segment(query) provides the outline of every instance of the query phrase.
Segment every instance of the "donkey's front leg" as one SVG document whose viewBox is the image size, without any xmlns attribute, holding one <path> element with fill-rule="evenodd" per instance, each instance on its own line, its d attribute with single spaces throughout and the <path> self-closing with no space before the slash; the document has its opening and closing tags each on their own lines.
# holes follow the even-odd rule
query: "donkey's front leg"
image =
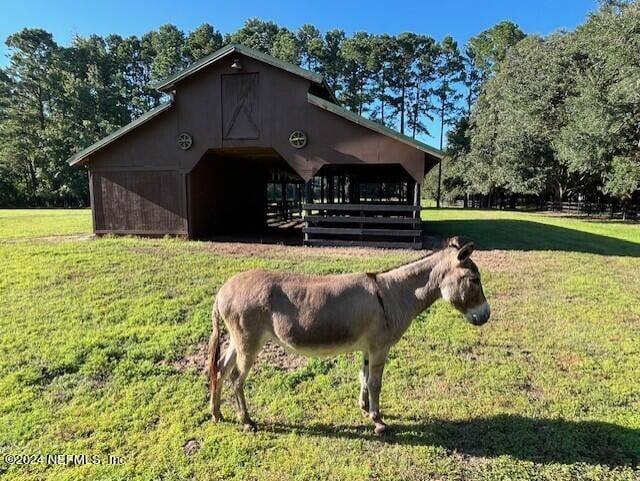
<svg viewBox="0 0 640 481">
<path fill-rule="evenodd" d="M 374 352 L 369 351 L 369 369 L 367 383 L 367 387 L 369 394 L 369 417 L 375 424 L 375 434 L 382 435 L 388 432 L 387 426 L 382 419 L 379 406 L 379 401 L 382 382 L 382 378 L 384 367 L 389 349 L 382 349 Z"/>
<path fill-rule="evenodd" d="M 369 411 L 369 392 L 367 386 L 368 379 L 369 375 L 369 361 L 367 353 L 363 353 L 363 363 L 361 367 L 359 376 L 360 380 L 360 390 L 359 401 L 358 403 L 364 414 L 368 415 Z"/>
</svg>

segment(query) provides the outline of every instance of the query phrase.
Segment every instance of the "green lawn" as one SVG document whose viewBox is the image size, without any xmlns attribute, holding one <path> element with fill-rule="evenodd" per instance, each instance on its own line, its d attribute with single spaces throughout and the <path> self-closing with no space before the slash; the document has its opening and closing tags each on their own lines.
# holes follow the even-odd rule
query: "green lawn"
<svg viewBox="0 0 640 481">
<path fill-rule="evenodd" d="M 0 210 L 0 239 L 5 240 L 12 239 L 51 236 L 69 235 L 92 232 L 91 212 L 89 209 L 72 209 L 64 210 L 60 209 L 42 210 L 16 209 L 14 210 Z"/>
<path fill-rule="evenodd" d="M 522 480 L 639 480 L 640 455 L 640 226 L 582 221 L 532 214 L 453 210 L 424 210 L 425 230 L 430 234 L 459 234 L 478 241 L 477 259 L 494 316 L 482 329 L 469 325 L 451 308 L 440 301 L 418 319 L 392 352 L 383 386 L 382 409 L 396 432 L 392 439 L 379 441 L 356 407 L 358 355 L 312 362 L 291 371 L 268 365 L 257 366 L 247 384 L 249 407 L 261 430 L 255 435 L 243 433 L 237 422 L 210 423 L 205 378 L 196 368 L 183 369 L 179 361 L 196 353 L 210 333 L 210 307 L 217 288 L 233 273 L 256 267 L 312 273 L 333 273 L 387 268 L 418 256 L 413 252 L 239 245 L 160 239 L 118 238 L 89 239 L 71 234 L 90 232 L 90 211 L 37 211 L 0 211 L 0 478 L 12 480 L 130 480 L 288 479 L 347 480 L 389 479 Z M 83 454 L 100 456 L 104 464 L 71 466 L 6 464 L 4 454 Z M 195 439 L 201 448 L 188 457 L 182 446 Z M 105 465 L 108 454 L 125 458 L 122 465 Z M 233 420 L 228 394 L 222 411 Z"/>
<path fill-rule="evenodd" d="M 422 216 L 425 221 L 424 228 L 429 234 L 450 235 L 464 234 L 475 240 L 479 246 L 488 249 L 546 250 L 594 253 L 606 255 L 624 255 L 640 257 L 640 224 L 631 224 L 618 221 L 599 221 L 569 218 L 546 214 L 484 210 L 444 209 L 425 209 Z"/>
</svg>

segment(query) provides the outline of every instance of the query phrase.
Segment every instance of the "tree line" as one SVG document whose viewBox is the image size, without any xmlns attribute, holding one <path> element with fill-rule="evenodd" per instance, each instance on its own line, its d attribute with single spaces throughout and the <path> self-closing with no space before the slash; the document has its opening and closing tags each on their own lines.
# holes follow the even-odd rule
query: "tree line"
<svg viewBox="0 0 640 481">
<path fill-rule="evenodd" d="M 558 32 L 545 37 L 530 35 L 511 46 L 501 60 L 486 70 L 487 76 L 480 81 L 479 95 L 467 115 L 461 115 L 450 132 L 445 169 L 447 173 L 444 183 L 449 200 L 482 193 L 487 205 L 524 195 L 561 202 L 571 199 L 592 200 L 603 196 L 620 202 L 624 216 L 631 200 L 639 201 L 640 177 L 640 1 L 603 1 L 600 9 L 589 16 L 585 24 L 570 32 Z"/>
<path fill-rule="evenodd" d="M 322 74 L 343 106 L 414 137 L 427 133 L 426 120 L 436 115 L 446 124 L 452 122 L 454 106 L 460 97 L 455 85 L 461 81 L 462 58 L 455 40 L 448 36 L 441 43 L 426 35 L 404 33 L 397 36 L 358 32 L 350 36 L 340 29 L 322 33 L 312 25 L 303 25 L 295 32 L 271 22 L 251 18 L 235 33 L 224 35 L 207 23 L 186 34 L 174 25 L 165 25 L 140 37 L 133 36 L 125 38 L 118 35 L 77 37 L 66 47 L 56 43 L 51 33 L 38 29 L 24 29 L 5 40 L 10 52 L 8 66 L 0 70 L 0 206 L 80 206 L 88 203 L 87 174 L 81 169 L 70 168 L 65 161 L 73 152 L 89 145 L 158 104 L 162 96 L 150 85 L 229 43 L 240 43 Z"/>
<path fill-rule="evenodd" d="M 324 75 L 342 106 L 415 138 L 431 135 L 447 146 L 447 157 L 431 175 L 425 189 L 440 201 L 480 194 L 488 199 L 515 195 L 554 196 L 607 194 L 628 202 L 638 189 L 639 64 L 639 2 L 609 0 L 578 29 L 547 36 L 526 35 L 516 24 L 504 21 L 472 38 L 462 47 L 450 36 L 438 41 L 427 35 L 410 32 L 394 35 L 357 32 L 350 36 L 338 28 L 324 33 L 308 23 L 295 31 L 258 19 L 249 19 L 238 31 L 224 35 L 207 23 L 188 33 L 168 24 L 139 37 L 102 36 L 75 37 L 69 46 L 58 45 L 48 31 L 28 28 L 8 37 L 9 65 L 0 70 L 0 206 L 79 206 L 88 204 L 88 188 L 85 170 L 69 168 L 66 158 L 157 105 L 163 98 L 151 85 L 230 42 L 243 44 Z"/>
</svg>

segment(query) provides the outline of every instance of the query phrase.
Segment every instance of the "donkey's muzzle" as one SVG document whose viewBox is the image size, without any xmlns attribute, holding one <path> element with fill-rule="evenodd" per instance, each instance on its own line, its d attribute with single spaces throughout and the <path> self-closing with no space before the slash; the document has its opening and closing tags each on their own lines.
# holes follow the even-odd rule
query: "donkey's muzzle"
<svg viewBox="0 0 640 481">
<path fill-rule="evenodd" d="M 490 305 L 486 302 L 481 305 L 475 308 L 469 309 L 465 314 L 465 316 L 470 323 L 474 325 L 479 326 L 485 324 L 489 320 L 490 316 Z"/>
</svg>

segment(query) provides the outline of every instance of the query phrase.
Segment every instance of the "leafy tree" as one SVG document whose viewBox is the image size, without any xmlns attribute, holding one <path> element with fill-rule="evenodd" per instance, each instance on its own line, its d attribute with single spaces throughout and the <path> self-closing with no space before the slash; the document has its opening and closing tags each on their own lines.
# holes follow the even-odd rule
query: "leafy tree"
<svg viewBox="0 0 640 481">
<path fill-rule="evenodd" d="M 223 38 L 220 32 L 208 23 L 204 23 L 195 30 L 189 33 L 185 40 L 183 51 L 184 58 L 187 63 L 192 63 L 202 58 L 219 49 L 223 46 Z"/>
<path fill-rule="evenodd" d="M 322 52 L 321 61 L 320 72 L 324 77 L 331 89 L 338 95 L 342 88 L 341 82 L 345 71 L 345 62 L 343 56 L 343 44 L 346 40 L 346 36 L 343 30 L 334 29 L 325 34 L 324 48 Z"/>
<path fill-rule="evenodd" d="M 251 18 L 236 32 L 230 35 L 227 43 L 234 43 L 241 44 L 268 54 L 272 52 L 277 38 L 280 32 L 280 27 L 273 22 L 269 21 L 263 21 L 257 18 Z"/>
<path fill-rule="evenodd" d="M 352 37 L 345 40 L 342 45 L 342 52 L 341 57 L 344 63 L 343 88 L 339 99 L 343 105 L 362 115 L 366 105 L 370 103 L 373 99 L 375 95 L 371 92 L 370 83 L 374 73 L 374 62 L 372 37 L 368 34 L 364 32 L 356 32 Z"/>
<path fill-rule="evenodd" d="M 375 98 L 375 102 L 371 109 L 371 116 L 375 120 L 379 119 L 380 123 L 384 125 L 388 125 L 390 114 L 384 109 L 394 101 L 388 91 L 393 75 L 393 53 L 395 49 L 395 37 L 385 34 L 376 36 L 372 37 L 371 60 L 375 78 L 372 89 Z"/>
<path fill-rule="evenodd" d="M 576 85 L 577 95 L 569 103 L 568 122 L 554 146 L 562 159 L 568 163 L 570 169 L 582 178 L 597 178 L 604 192 L 619 198 L 625 205 L 630 199 L 634 191 L 638 190 L 637 176 L 632 173 L 640 170 L 638 152 L 640 148 L 640 48 L 640 4 L 623 2 L 612 5 L 605 5 L 601 11 L 591 16 L 588 22 L 576 31 L 572 54 L 577 60 Z"/>
<path fill-rule="evenodd" d="M 429 131 L 423 121 L 426 116 L 429 120 L 433 120 L 431 113 L 433 108 L 429 86 L 436 78 L 436 67 L 438 52 L 438 48 L 437 44 L 433 38 L 425 36 L 420 36 L 418 43 L 418 53 L 420 54 L 416 62 L 415 69 L 415 79 L 412 99 L 413 103 L 412 107 L 408 112 L 408 125 L 412 130 L 412 136 L 415 140 L 417 134 L 421 133 L 429 135 Z"/>
<path fill-rule="evenodd" d="M 475 68 L 479 71 L 481 79 L 486 80 L 496 73 L 500 63 L 504 61 L 510 48 L 521 40 L 526 36 L 517 25 L 509 21 L 503 21 L 482 32 L 469 40 L 466 49 L 469 53 Z"/>
<path fill-rule="evenodd" d="M 144 42 L 134 36 L 123 39 L 118 36 L 109 36 L 106 42 L 110 44 L 109 51 L 115 65 L 116 77 L 116 86 L 120 96 L 127 105 L 131 118 L 137 117 L 157 105 L 161 96 L 159 92 L 151 87 L 151 67 L 153 63 L 152 49 L 146 47 Z"/>
<path fill-rule="evenodd" d="M 320 32 L 315 26 L 308 24 L 304 24 L 299 29 L 297 33 L 298 42 L 300 46 L 301 62 L 308 70 L 317 70 L 319 67 L 323 53 L 324 46 L 323 39 Z"/>
<path fill-rule="evenodd" d="M 503 95 L 497 82 L 489 82 L 483 93 L 478 99 L 471 116 L 468 131 L 469 142 L 459 148 L 455 145 L 450 146 L 453 150 L 451 157 L 464 165 L 458 167 L 458 172 L 465 168 L 463 176 L 466 185 L 471 193 L 489 194 L 499 187 L 505 187 L 505 178 L 501 171 L 501 167 L 498 163 L 497 144 L 500 132 L 503 125 L 504 105 Z M 464 148 L 467 153 L 462 159 L 457 158 L 455 154 L 460 153 Z"/>
<path fill-rule="evenodd" d="M 496 72 L 500 64 L 505 60 L 507 53 L 512 46 L 516 44 L 526 36 L 516 24 L 508 21 L 503 21 L 471 38 L 465 47 L 465 54 L 464 58 L 465 66 L 465 84 L 467 88 L 467 109 L 469 113 L 483 86 Z"/>
<path fill-rule="evenodd" d="M 420 57 L 423 53 L 422 48 L 422 38 L 415 33 L 405 32 L 394 38 L 393 45 L 391 50 L 392 56 L 390 60 L 391 66 L 389 82 L 389 86 L 391 93 L 389 100 L 393 110 L 392 114 L 394 117 L 399 116 L 399 130 L 404 135 L 407 124 L 408 111 L 413 107 L 409 99 L 411 94 L 417 83 L 416 74 L 416 65 Z"/>
<path fill-rule="evenodd" d="M 597 0 L 603 10 L 606 9 L 621 9 L 628 6 L 632 5 L 638 0 Z"/>
<path fill-rule="evenodd" d="M 567 164 L 556 153 L 553 147 L 567 121 L 567 99 L 574 93 L 572 57 L 566 54 L 571 37 L 565 34 L 554 34 L 546 39 L 536 36 L 527 37 L 515 46 L 495 76 L 487 84 L 472 114 L 472 147 L 469 155 L 483 165 L 475 167 L 476 172 L 485 172 L 485 178 L 497 180 L 477 187 L 486 192 L 494 187 L 504 187 L 513 192 L 542 194 L 547 189 L 552 190 L 560 201 L 573 185 L 572 173 Z"/>
<path fill-rule="evenodd" d="M 445 194 L 447 200 L 452 201 L 459 197 L 463 196 L 465 200 L 465 207 L 468 191 L 468 186 L 465 180 L 467 172 L 469 168 L 468 161 L 468 156 L 471 146 L 470 136 L 468 135 L 469 129 L 469 118 L 466 116 L 460 116 L 447 135 L 447 148 L 445 157 L 443 160 L 448 167 L 442 180 Z"/>
<path fill-rule="evenodd" d="M 153 59 L 151 70 L 151 76 L 153 80 L 161 80 L 182 69 L 188 64 L 183 52 L 185 41 L 184 33 L 174 25 L 168 24 L 162 26 L 156 31 L 151 32 L 143 37 L 143 41 L 151 51 Z"/>
<path fill-rule="evenodd" d="M 463 61 L 457 44 L 452 37 L 448 36 L 444 38 L 439 47 L 437 62 L 435 68 L 436 80 L 436 84 L 432 90 L 432 92 L 437 101 L 434 110 L 437 114 L 440 120 L 440 149 L 443 150 L 444 131 L 445 127 L 455 122 L 457 110 L 457 105 L 462 96 L 456 87 L 463 79 L 464 72 L 463 65 Z M 442 161 L 438 165 L 438 184 L 436 197 L 437 207 L 440 207 L 442 178 Z"/>
<path fill-rule="evenodd" d="M 29 202 L 36 203 L 41 190 L 42 171 L 48 163 L 47 154 L 47 131 L 50 125 L 47 113 L 55 99 L 52 94 L 52 80 L 50 74 L 57 60 L 58 47 L 50 33 L 40 29 L 25 29 L 7 38 L 6 43 L 10 50 L 10 62 L 0 79 L 2 83 L 1 89 L 10 96 L 11 100 L 4 105 L 2 126 L 0 130 L 0 155 L 21 180 L 22 187 Z"/>
<path fill-rule="evenodd" d="M 286 61 L 297 65 L 300 64 L 301 49 L 297 37 L 287 29 L 281 29 L 276 38 L 272 49 L 271 54 L 276 57 Z"/>
<path fill-rule="evenodd" d="M 610 171 L 606 178 L 603 191 L 621 200 L 623 205 L 623 220 L 626 220 L 627 208 L 628 204 L 632 198 L 634 193 L 640 189 L 640 154 L 637 154 L 633 157 L 613 157 Z"/>
<path fill-rule="evenodd" d="M 469 135 L 471 142 L 469 152 L 464 158 L 464 182 L 472 191 L 490 193 L 502 189 L 513 192 L 543 195 L 553 194 L 557 200 L 563 200 L 567 195 L 603 193 L 619 198 L 625 207 L 638 190 L 640 119 L 640 88 L 640 3 L 631 1 L 603 2 L 601 10 L 591 15 L 586 23 L 574 32 L 554 34 L 546 38 L 528 37 L 509 49 L 509 55 L 495 55 L 496 61 L 483 62 L 484 52 L 501 52 L 505 49 L 485 48 L 485 42 L 471 42 L 475 65 L 482 77 L 489 76 L 472 111 Z M 516 39 L 521 35 L 510 26 L 504 38 Z M 482 39 L 490 38 L 481 34 Z"/>
</svg>

